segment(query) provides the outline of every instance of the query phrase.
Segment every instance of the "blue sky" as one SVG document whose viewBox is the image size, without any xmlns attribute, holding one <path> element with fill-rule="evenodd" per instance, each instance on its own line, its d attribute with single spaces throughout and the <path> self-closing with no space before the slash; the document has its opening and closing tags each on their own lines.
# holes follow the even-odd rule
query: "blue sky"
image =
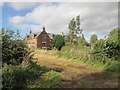
<svg viewBox="0 0 120 90">
<path fill-rule="evenodd" d="M 88 2 L 84 3 L 66 3 L 62 2 L 60 3 L 52 2 L 46 3 L 40 2 L 42 3 L 36 2 L 37 3 L 29 2 L 28 3 L 22 2 L 23 3 L 16 2 L 12 2 L 10 3 L 4 3 L 0 8 L 2 8 L 2 17 L 0 15 L 0 19 L 2 18 L 2 27 L 6 28 L 10 28 L 14 30 L 16 30 L 18 29 L 22 36 L 23 36 L 28 33 L 29 33 L 30 28 L 33 32 L 37 32 L 41 31 L 43 24 L 46 28 L 46 31 L 50 33 L 55 33 L 59 34 L 60 32 L 64 32 L 66 35 L 68 32 L 68 25 L 70 20 L 74 17 L 74 18 L 78 15 L 80 15 L 81 25 L 81 27 L 83 30 L 84 35 L 87 41 L 91 40 L 90 39 L 91 34 L 97 34 L 98 38 L 102 38 L 109 33 L 112 29 L 117 28 L 118 23 L 116 22 L 118 18 L 117 9 L 117 3 L 92 3 Z"/>
<path fill-rule="evenodd" d="M 30 29 L 30 28 L 21 29 L 21 28 L 16 27 L 9 22 L 9 18 L 15 16 L 23 16 L 32 11 L 34 8 L 30 8 L 21 10 L 16 10 L 12 7 L 8 4 L 10 3 L 5 2 L 7 3 L 3 3 L 5 4 L 0 8 L 2 8 L 0 12 L 2 12 L 2 16 L 0 18 L 2 18 L 2 27 L 7 28 L 13 29 L 15 31 L 18 29 L 21 34 L 21 36 L 23 36 L 28 33 L 29 33 Z M 27 22 L 27 24 L 37 25 L 41 25 L 39 24 L 37 24 L 32 22 Z M 51 3 L 51 5 L 53 5 L 57 6 L 59 4 L 55 2 Z M 20 4 L 24 3 L 25 2 L 21 2 Z M 38 4 L 41 5 L 41 3 Z M 34 30 L 33 31 L 34 33 Z"/>
<path fill-rule="evenodd" d="M 28 33 L 28 29 L 21 29 L 20 27 L 20 29 L 11 24 L 10 25 L 9 19 L 10 17 L 20 15 L 18 16 L 23 16 L 27 13 L 33 10 L 31 9 L 26 9 L 21 11 L 17 11 L 13 9 L 13 8 L 8 5 L 8 3 L 4 3 L 4 6 L 2 8 L 2 27 L 7 28 L 13 29 L 15 31 L 18 29 L 22 36 L 26 33 Z"/>
</svg>

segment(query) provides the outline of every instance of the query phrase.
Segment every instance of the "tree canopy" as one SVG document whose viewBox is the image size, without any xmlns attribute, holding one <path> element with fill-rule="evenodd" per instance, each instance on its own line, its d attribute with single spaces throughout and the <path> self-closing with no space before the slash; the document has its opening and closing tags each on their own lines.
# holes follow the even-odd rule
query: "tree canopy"
<svg viewBox="0 0 120 90">
<path fill-rule="evenodd" d="M 3 61 L 2 59 L 3 63 L 4 63 L 16 65 L 20 64 L 22 62 L 24 54 L 26 53 L 26 46 L 23 40 L 21 40 L 20 35 L 18 31 L 18 29 L 15 33 L 13 30 L 9 29 L 2 28 L 1 30 L 2 36 L 2 43 L 1 41 L 2 45 L 2 57 Z"/>
<path fill-rule="evenodd" d="M 65 44 L 64 38 L 60 35 L 56 35 L 53 39 L 52 42 L 52 46 L 58 49 L 59 50 L 61 50 L 62 46 L 66 45 Z"/>
<path fill-rule="evenodd" d="M 96 34 L 92 34 L 90 41 L 91 44 L 94 44 L 98 39 Z"/>
<path fill-rule="evenodd" d="M 93 44 L 92 48 L 92 52 L 95 57 L 94 57 L 97 61 L 98 56 L 102 56 L 99 58 L 103 61 L 104 59 L 105 61 L 107 60 L 103 58 L 105 57 L 109 58 L 113 60 L 118 60 L 118 59 L 120 55 L 119 51 L 120 45 L 119 37 L 120 33 L 120 29 L 115 29 L 113 30 L 112 30 L 106 39 L 102 39 L 97 41 L 97 42 Z"/>
<path fill-rule="evenodd" d="M 71 45 L 75 44 L 73 43 L 77 41 L 77 35 L 78 35 L 82 33 L 82 29 L 80 29 L 80 24 L 81 26 L 79 14 L 77 17 L 72 19 L 69 24 L 68 29 L 69 27 L 69 33 L 66 39 L 67 39 L 68 42 L 69 40 L 70 45 Z"/>
</svg>

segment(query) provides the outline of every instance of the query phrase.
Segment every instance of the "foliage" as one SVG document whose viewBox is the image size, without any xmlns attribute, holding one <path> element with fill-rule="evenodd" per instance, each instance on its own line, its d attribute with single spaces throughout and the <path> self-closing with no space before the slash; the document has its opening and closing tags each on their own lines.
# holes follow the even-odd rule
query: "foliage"
<svg viewBox="0 0 120 90">
<path fill-rule="evenodd" d="M 103 62 L 104 63 L 106 59 L 105 56 L 104 48 L 105 50 L 104 44 L 104 40 L 98 40 L 97 42 L 92 45 L 91 50 L 91 60 L 98 61 L 99 62 Z"/>
<path fill-rule="evenodd" d="M 60 82 L 61 76 L 60 78 L 60 73 L 53 71 L 49 71 L 45 73 L 41 76 L 41 79 L 38 79 L 28 85 L 28 88 L 57 88 L 60 86 L 58 86 Z"/>
<path fill-rule="evenodd" d="M 20 35 L 18 31 L 18 29 L 16 33 L 12 30 L 8 29 L 1 28 L 3 29 L 1 29 L 2 35 L 2 43 L 1 41 L 2 45 L 2 51 L 3 63 L 11 64 L 16 65 L 20 64 L 22 62 L 24 54 L 25 54 L 27 50 L 26 51 L 26 46 L 23 40 L 21 40 Z"/>
<path fill-rule="evenodd" d="M 85 39 L 84 37 L 79 37 L 78 40 L 78 45 L 81 46 L 89 46 L 89 44 Z"/>
<path fill-rule="evenodd" d="M 102 62 L 102 63 L 107 65 L 105 68 L 106 71 L 114 72 L 118 72 L 120 71 L 119 68 L 120 65 L 119 60 L 120 52 L 119 54 L 120 43 L 119 39 L 120 29 L 117 28 L 117 29 L 112 30 L 108 36 L 107 38 L 99 40 L 95 43 L 92 45 L 91 50 L 91 60 L 93 60 L 97 62 Z"/>
<path fill-rule="evenodd" d="M 97 36 L 98 35 L 94 34 L 91 36 L 90 43 L 93 44 L 98 40 L 97 37 Z"/>
<path fill-rule="evenodd" d="M 105 52 L 107 57 L 112 58 L 116 60 L 119 60 L 120 53 L 119 53 L 120 51 L 119 47 L 120 49 L 120 42 L 119 38 L 120 34 L 120 28 L 118 28 L 113 30 L 112 30 L 109 35 L 107 39 L 106 38 L 105 47 L 106 47 Z"/>
<path fill-rule="evenodd" d="M 89 58 L 89 52 L 90 48 L 86 46 L 64 46 L 61 50 L 60 54 L 59 52 L 59 57 L 63 57 L 69 59 L 79 59 L 77 58 L 81 59 L 85 59 Z"/>
<path fill-rule="evenodd" d="M 56 49 L 61 50 L 62 46 L 66 45 L 65 44 L 64 38 L 60 35 L 56 35 L 53 39 L 52 42 L 52 46 L 58 48 Z"/>
<path fill-rule="evenodd" d="M 30 67 L 29 70 L 27 66 L 27 68 L 24 68 L 19 65 L 20 66 L 15 66 L 11 68 L 10 67 L 4 70 L 3 68 L 4 72 L 3 70 L 3 88 L 10 88 L 8 89 L 17 88 L 24 88 L 27 84 L 27 80 L 31 79 L 35 77 L 35 74 L 37 69 L 35 70 L 36 69 L 33 70 L 33 68 L 37 68 L 36 67 L 34 67 L 31 69 Z"/>
<path fill-rule="evenodd" d="M 119 58 L 119 54 L 120 56 L 119 52 L 119 48 L 120 46 L 118 38 L 118 31 L 120 31 L 120 29 L 115 29 L 111 31 L 110 34 L 107 39 L 99 40 L 95 43 L 93 45 L 91 48 L 91 52 L 92 56 L 94 59 L 95 60 L 101 61 L 101 59 L 104 63 L 107 62 L 111 61 L 112 60 L 117 60 L 118 62 Z M 105 61 L 108 60 L 109 60 L 109 61 Z"/>
<path fill-rule="evenodd" d="M 76 40 L 77 36 L 78 35 L 82 33 L 82 30 L 80 28 L 80 23 L 81 25 L 80 20 L 79 14 L 76 18 L 75 20 L 74 18 L 70 21 L 69 25 L 68 29 L 69 27 L 69 34 L 67 36 L 67 40 L 70 44 L 70 45 L 74 44 L 77 39 Z"/>
<path fill-rule="evenodd" d="M 8 66 L 5 67 L 5 70 L 3 67 L 3 88 L 13 89 L 14 88 L 49 88 L 55 87 L 59 86 L 57 85 L 60 79 L 59 73 L 58 73 L 54 71 L 49 71 L 46 67 L 42 67 L 33 62 L 30 62 L 30 65 L 26 67 L 23 67 L 19 65 L 15 66 L 12 66 L 12 67 L 8 65 Z M 38 81 L 38 82 L 36 81 L 37 79 Z M 40 86 L 37 85 L 39 84 Z"/>
<path fill-rule="evenodd" d="M 107 67 L 106 65 L 105 70 L 111 72 L 115 72 L 120 73 L 120 62 L 112 61 L 114 62 L 111 62 Z"/>
</svg>

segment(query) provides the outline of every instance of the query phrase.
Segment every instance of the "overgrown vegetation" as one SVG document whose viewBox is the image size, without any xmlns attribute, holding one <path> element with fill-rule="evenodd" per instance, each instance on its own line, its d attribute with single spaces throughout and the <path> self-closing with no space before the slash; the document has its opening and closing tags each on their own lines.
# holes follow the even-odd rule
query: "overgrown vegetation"
<svg viewBox="0 0 120 90">
<path fill-rule="evenodd" d="M 8 65 L 3 68 L 3 88 L 11 89 L 16 88 L 20 89 L 23 88 L 53 88 L 58 87 L 58 85 L 60 81 L 60 74 L 57 72 L 48 70 L 46 67 L 40 66 L 33 62 L 29 62 L 31 63 L 26 67 L 22 67 L 21 65 L 13 66 Z"/>
<path fill-rule="evenodd" d="M 103 39 L 97 40 L 97 36 L 95 36 L 95 42 L 92 43 L 91 46 L 79 45 L 74 45 L 70 46 L 72 45 L 65 46 L 62 48 L 60 52 L 56 51 L 53 51 L 54 55 L 56 55 L 56 53 L 59 57 L 68 59 L 72 59 L 72 60 L 76 59 L 81 61 L 85 63 L 88 63 L 94 65 L 103 66 L 104 70 L 111 72 L 117 72 L 117 74 L 120 70 L 119 66 L 120 62 L 119 63 L 120 58 L 119 60 L 120 55 L 119 51 L 120 43 L 119 41 L 120 29 L 115 29 L 111 31 L 108 37 Z"/>
<path fill-rule="evenodd" d="M 98 39 L 96 34 L 92 34 L 90 41 L 90 44 L 94 44 Z"/>
<path fill-rule="evenodd" d="M 21 38 L 19 33 L 18 30 L 15 32 L 13 30 L 9 29 L 2 28 L 1 30 L 2 34 L 2 43 L 1 41 L 2 45 L 2 57 L 3 61 L 2 59 L 3 65 L 5 63 L 14 65 L 18 65 L 18 64 L 22 63 L 23 58 L 25 54 L 27 51 L 27 49 L 25 43 Z"/>
<path fill-rule="evenodd" d="M 66 37 L 66 43 L 69 45 L 73 45 L 77 43 L 78 43 L 77 40 L 77 39 L 80 35 L 82 33 L 82 29 L 80 27 L 81 23 L 80 20 L 80 16 L 78 15 L 77 17 L 72 19 L 69 24 L 68 29 L 69 27 L 69 32 L 67 36 Z"/>
<path fill-rule="evenodd" d="M 100 56 L 101 54 L 101 58 L 98 59 L 101 60 L 99 59 L 104 60 L 106 60 L 103 58 L 108 58 L 112 60 L 116 60 L 119 61 L 120 52 L 119 54 L 119 52 L 120 42 L 118 38 L 119 38 L 120 29 L 115 29 L 111 31 L 108 37 L 108 38 L 100 40 L 97 41 L 92 47 L 91 53 L 93 54 L 94 59 L 98 60 L 96 56 L 97 55 L 99 55 Z"/>
<path fill-rule="evenodd" d="M 63 37 L 61 35 L 57 35 L 53 38 L 52 43 L 52 47 L 54 47 L 58 49 L 58 50 L 62 50 L 60 49 L 65 45 L 65 41 Z"/>
<path fill-rule="evenodd" d="M 119 39 L 120 29 L 115 29 L 111 31 L 108 37 L 108 38 L 100 40 L 99 40 L 95 43 L 92 45 L 91 50 L 91 59 L 95 61 L 102 62 L 104 64 L 108 64 L 107 67 L 107 69 L 105 70 L 109 71 L 118 72 L 120 68 L 118 68 L 119 62 L 120 64 L 119 60 L 120 52 L 119 54 L 120 43 Z"/>
<path fill-rule="evenodd" d="M 120 71 L 120 49 L 119 51 L 120 45 L 119 37 L 120 35 L 120 28 L 115 29 L 111 31 L 107 38 L 102 39 L 98 40 L 96 35 L 92 35 L 91 38 L 90 44 L 86 41 L 83 34 L 82 35 L 82 31 L 80 28 L 80 20 L 79 15 L 78 15 L 75 20 L 74 18 L 70 21 L 69 26 L 69 33 L 65 38 L 60 35 L 55 36 L 55 37 L 52 41 L 52 46 L 58 49 L 56 51 L 54 50 L 48 51 L 48 52 L 58 56 L 58 57 L 63 58 L 75 60 L 77 60 L 81 62 L 86 63 L 100 67 L 105 70 L 110 72 L 114 72 L 119 73 Z M 1 41 L 2 47 L 2 55 L 3 61 L 2 59 L 3 65 L 2 73 L 3 75 L 3 88 L 13 89 L 14 88 L 58 88 L 60 83 L 61 77 L 60 73 L 50 70 L 48 68 L 40 66 L 33 62 L 29 60 L 28 66 L 22 66 L 21 63 L 23 62 L 24 58 L 24 57 L 28 51 L 27 47 L 26 47 L 25 43 L 21 37 L 18 31 L 14 32 L 14 31 L 10 29 L 6 29 L 2 28 L 1 30 L 2 38 L 2 43 Z M 81 82 L 84 84 L 85 84 L 85 82 Z"/>
<path fill-rule="evenodd" d="M 26 46 L 25 43 L 20 36 L 19 32 L 17 30 L 16 34 L 13 30 L 7 29 L 2 28 L 1 30 L 2 34 L 2 56 L 3 58 L 2 77 L 3 78 L 2 83 L 3 88 L 10 89 L 14 89 L 14 88 L 18 89 L 33 88 L 54 88 L 59 87 L 60 78 L 60 74 L 59 73 L 54 71 L 48 70 L 48 68 L 41 66 L 40 66 L 35 63 L 31 61 L 32 57 L 31 55 L 29 56 L 31 57 L 25 58 L 28 60 L 24 60 L 28 63 L 24 65 L 22 63 L 23 61 L 25 56 L 31 54 L 31 53 L 27 54 L 29 50 Z"/>
</svg>

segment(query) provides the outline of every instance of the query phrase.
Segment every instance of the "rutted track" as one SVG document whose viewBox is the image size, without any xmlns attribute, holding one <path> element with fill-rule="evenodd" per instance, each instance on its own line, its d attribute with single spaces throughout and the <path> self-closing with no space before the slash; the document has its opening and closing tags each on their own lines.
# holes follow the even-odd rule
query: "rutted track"
<svg viewBox="0 0 120 90">
<path fill-rule="evenodd" d="M 38 62 L 36 63 L 47 67 L 51 69 L 62 73 L 63 77 L 63 79 L 60 86 L 63 88 L 67 87 L 68 88 L 113 88 L 118 87 L 118 80 L 117 76 L 114 76 L 106 72 L 105 72 L 99 68 L 94 66 L 88 65 L 84 63 L 76 62 L 78 61 L 74 60 L 61 59 L 56 56 L 51 55 L 47 54 L 47 51 L 40 50 L 36 50 L 38 51 L 35 51 L 35 53 L 33 57 L 34 58 L 33 61 Z"/>
</svg>

